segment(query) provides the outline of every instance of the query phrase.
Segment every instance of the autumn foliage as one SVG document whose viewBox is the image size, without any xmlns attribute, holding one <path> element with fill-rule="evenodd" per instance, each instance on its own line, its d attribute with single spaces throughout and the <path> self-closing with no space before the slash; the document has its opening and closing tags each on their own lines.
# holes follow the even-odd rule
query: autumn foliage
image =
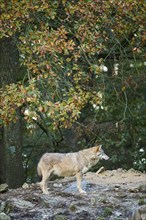
<svg viewBox="0 0 146 220">
<path fill-rule="evenodd" d="M 126 71 L 126 65 L 129 65 L 129 59 L 138 60 L 144 60 L 145 38 L 145 11 L 146 7 L 144 1 L 102 0 L 84 0 L 70 1 L 62 0 L 56 1 L 40 0 L 30 1 L 26 0 L 16 1 L 5 1 L 1 0 L 1 26 L 0 39 L 6 39 L 11 38 L 15 41 L 17 50 L 19 51 L 19 61 L 25 74 L 20 73 L 21 79 L 17 84 L 3 85 L 0 91 L 1 99 L 0 106 L 1 124 L 7 124 L 11 121 L 17 121 L 17 108 L 21 108 L 21 111 L 27 121 L 31 123 L 34 121 L 33 117 L 45 127 L 49 127 L 54 130 L 59 126 L 67 128 L 80 118 L 85 107 L 89 105 L 89 110 L 98 115 L 98 109 L 104 109 L 104 114 L 106 118 L 110 118 L 110 110 L 112 115 L 118 106 L 121 112 L 115 119 L 118 121 L 125 119 L 130 104 L 128 100 L 132 92 L 137 92 L 144 78 L 144 73 L 137 66 L 133 72 Z M 103 69 L 104 65 L 109 65 L 109 59 L 112 63 L 112 70 L 108 72 Z M 119 71 L 117 74 L 113 68 L 116 62 L 119 66 Z M 29 114 L 25 114 L 25 109 L 29 109 Z M 120 104 L 116 105 L 117 101 Z"/>
</svg>

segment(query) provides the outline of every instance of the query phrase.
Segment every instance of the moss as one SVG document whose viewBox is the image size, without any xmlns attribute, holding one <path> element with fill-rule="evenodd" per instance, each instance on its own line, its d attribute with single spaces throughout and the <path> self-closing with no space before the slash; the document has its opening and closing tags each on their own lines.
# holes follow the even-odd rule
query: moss
<svg viewBox="0 0 146 220">
<path fill-rule="evenodd" d="M 59 215 L 61 214 L 57 215 L 56 215 L 54 219 L 57 220 L 67 220 L 68 218 L 64 215 Z"/>
<path fill-rule="evenodd" d="M 14 208 L 14 205 L 10 203 L 7 202 L 4 209 L 5 213 L 9 213 L 13 212 Z"/>
<path fill-rule="evenodd" d="M 70 211 L 74 212 L 78 209 L 77 208 L 75 204 L 71 204 L 69 208 L 70 210 Z"/>
</svg>

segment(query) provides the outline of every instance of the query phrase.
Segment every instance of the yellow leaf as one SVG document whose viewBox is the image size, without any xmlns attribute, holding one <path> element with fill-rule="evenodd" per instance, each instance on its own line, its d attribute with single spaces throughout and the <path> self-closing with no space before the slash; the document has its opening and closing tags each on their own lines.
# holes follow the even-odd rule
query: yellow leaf
<svg viewBox="0 0 146 220">
<path fill-rule="evenodd" d="M 122 88 L 123 93 L 126 89 L 126 87 L 124 85 Z"/>
</svg>

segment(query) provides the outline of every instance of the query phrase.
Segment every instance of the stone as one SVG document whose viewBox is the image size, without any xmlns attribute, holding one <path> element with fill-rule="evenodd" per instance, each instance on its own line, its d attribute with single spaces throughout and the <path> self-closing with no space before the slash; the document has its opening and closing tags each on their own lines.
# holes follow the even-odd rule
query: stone
<svg viewBox="0 0 146 220">
<path fill-rule="evenodd" d="M 0 207 L 0 213 L 4 211 L 5 207 L 5 202 L 1 202 Z"/>
<path fill-rule="evenodd" d="M 1 184 L 0 187 L 0 193 L 6 192 L 8 190 L 8 186 L 5 182 L 4 184 Z"/>
<path fill-rule="evenodd" d="M 24 183 L 22 186 L 23 189 L 29 189 L 30 187 L 28 183 Z"/>
<path fill-rule="evenodd" d="M 1 212 L 0 215 L 0 220 L 10 220 L 11 218 L 3 212 Z"/>
<path fill-rule="evenodd" d="M 20 209 L 29 209 L 34 207 L 35 205 L 32 203 L 28 201 L 21 199 L 17 198 L 19 199 L 15 198 L 11 198 L 13 199 L 9 199 L 7 202 L 7 205 L 9 205 L 9 204 L 13 206 L 14 207 L 16 207 Z"/>
<path fill-rule="evenodd" d="M 56 188 L 61 188 L 63 186 L 60 182 L 60 184 L 55 183 L 52 185 Z"/>
<path fill-rule="evenodd" d="M 141 215 L 141 220 L 146 220 L 146 205 L 143 205 L 139 207 L 139 211 Z"/>
</svg>

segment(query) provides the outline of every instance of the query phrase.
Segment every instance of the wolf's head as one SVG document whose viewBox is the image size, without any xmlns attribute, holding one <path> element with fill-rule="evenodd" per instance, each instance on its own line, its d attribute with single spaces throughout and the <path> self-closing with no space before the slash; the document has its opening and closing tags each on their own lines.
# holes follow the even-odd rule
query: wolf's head
<svg viewBox="0 0 146 220">
<path fill-rule="evenodd" d="M 100 159 L 108 160 L 109 158 L 104 152 L 102 148 L 102 145 L 100 145 L 97 147 L 97 151 L 96 154 L 99 158 Z"/>
</svg>

